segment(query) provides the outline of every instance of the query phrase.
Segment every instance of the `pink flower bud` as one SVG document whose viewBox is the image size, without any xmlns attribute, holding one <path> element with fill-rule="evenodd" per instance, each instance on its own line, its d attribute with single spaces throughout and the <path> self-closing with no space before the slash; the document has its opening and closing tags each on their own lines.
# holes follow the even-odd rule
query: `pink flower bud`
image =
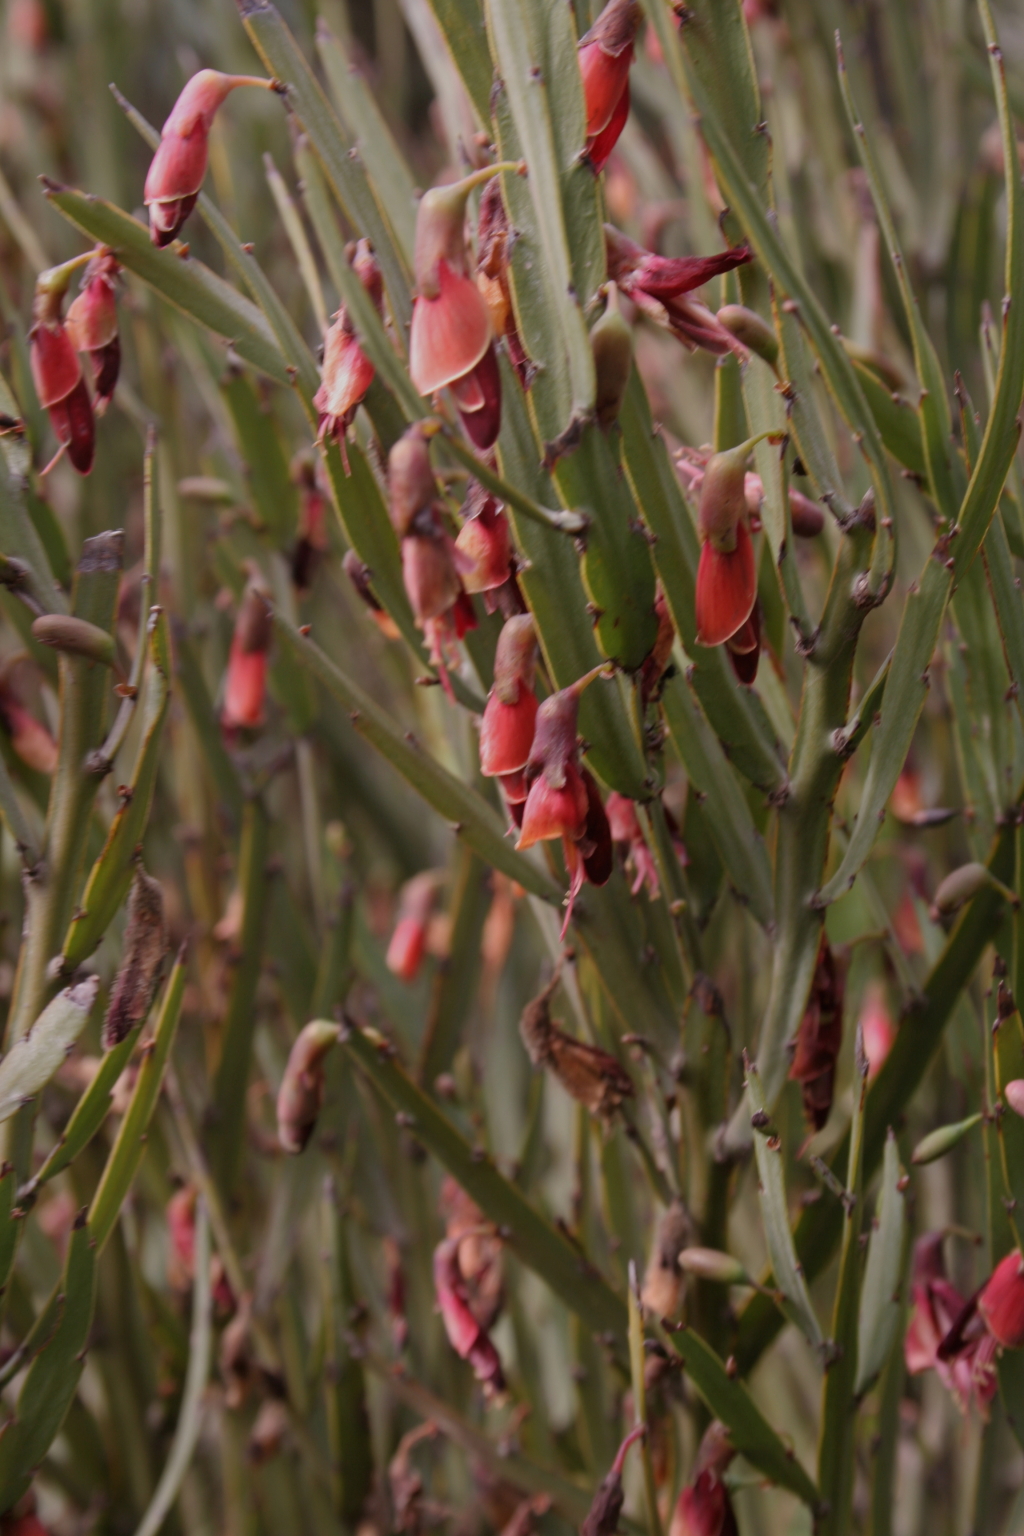
<svg viewBox="0 0 1024 1536">
<path fill-rule="evenodd" d="M 464 588 L 469 592 L 486 592 L 501 586 L 509 579 L 512 548 L 507 516 L 498 501 L 473 481 L 463 505 L 465 520 L 455 542 L 461 558 L 460 566 Z"/>
<path fill-rule="evenodd" d="M 624 1501 L 622 1478 L 626 1454 L 631 1446 L 646 1433 L 646 1426 L 639 1425 L 630 1432 L 620 1446 L 610 1471 L 603 1480 L 594 1496 L 590 1509 L 581 1527 L 581 1536 L 615 1536 Z"/>
<path fill-rule="evenodd" d="M 207 168 L 209 135 L 216 112 L 231 91 L 239 86 L 248 84 L 269 87 L 272 82 L 252 77 L 230 75 L 205 68 L 192 76 L 183 89 L 163 127 L 160 143 L 145 179 L 144 201 L 150 212 L 151 237 L 155 245 L 162 247 L 174 239 L 195 205 Z"/>
<path fill-rule="evenodd" d="M 1024 1345 L 1024 1268 L 1019 1250 L 1015 1247 L 999 1263 L 978 1297 L 978 1310 L 992 1337 L 1004 1348 L 1016 1349 Z"/>
<path fill-rule="evenodd" d="M 1011 1109 L 1018 1115 L 1024 1117 L 1024 1079 L 1014 1079 L 1007 1082 L 1003 1091 L 1003 1096 Z"/>
<path fill-rule="evenodd" d="M 405 883 L 400 892 L 397 922 L 390 941 L 386 957 L 387 967 L 404 982 L 411 983 L 416 979 L 425 954 L 428 925 L 435 908 L 443 876 L 433 870 L 420 873 Z"/>
<path fill-rule="evenodd" d="M 221 718 L 224 729 L 246 728 L 255 729 L 263 724 L 266 680 L 272 631 L 271 609 L 267 597 L 255 583 L 249 583 L 240 605 L 229 653 Z"/>
<path fill-rule="evenodd" d="M 865 1054 L 869 1064 L 868 1079 L 869 1083 L 874 1081 L 891 1050 L 896 1038 L 896 1030 L 888 1007 L 884 985 L 878 982 L 870 982 L 865 990 L 859 1020 Z"/>
<path fill-rule="evenodd" d="M 98 415 L 103 414 L 113 395 L 120 368 L 120 350 L 115 283 L 121 269 L 113 253 L 105 247 L 99 247 L 86 270 L 81 290 L 69 308 L 66 320 L 68 337 L 76 350 L 89 354 L 95 392 L 95 410 Z"/>
<path fill-rule="evenodd" d="M 630 106 L 629 73 L 633 58 L 635 38 L 642 16 L 642 9 L 636 0 L 609 0 L 596 22 L 578 43 L 578 55 L 583 83 L 586 114 L 587 151 L 596 171 L 603 169 L 625 125 Z"/>
</svg>

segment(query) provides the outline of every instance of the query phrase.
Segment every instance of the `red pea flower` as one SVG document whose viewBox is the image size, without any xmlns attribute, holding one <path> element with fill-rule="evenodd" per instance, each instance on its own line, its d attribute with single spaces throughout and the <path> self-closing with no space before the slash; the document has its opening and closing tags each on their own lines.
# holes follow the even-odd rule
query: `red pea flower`
<svg viewBox="0 0 1024 1536">
<path fill-rule="evenodd" d="M 221 716 L 222 726 L 228 731 L 240 728 L 255 729 L 263 724 L 267 672 L 272 631 L 271 610 L 267 596 L 257 583 L 250 581 L 240 604 L 229 654 Z"/>
<path fill-rule="evenodd" d="M 501 412 L 500 377 L 488 305 L 470 274 L 464 227 L 469 192 L 502 170 L 516 168 L 504 164 L 484 168 L 456 183 L 435 187 L 422 196 L 417 215 L 414 258 L 417 291 L 411 326 L 409 364 L 412 381 L 421 394 L 430 397 L 446 387 L 451 388 L 464 427 L 477 449 L 488 450 L 498 438 Z"/>
<path fill-rule="evenodd" d="M 397 921 L 387 950 L 386 961 L 388 968 L 404 982 L 412 983 L 418 975 L 426 951 L 427 931 L 436 903 L 443 876 L 437 870 L 423 871 L 405 883 L 400 891 Z"/>
<path fill-rule="evenodd" d="M 29 332 L 31 372 L 40 404 L 47 410 L 51 424 L 60 446 L 50 468 L 65 450 L 74 468 L 82 475 L 89 474 L 93 466 L 95 447 L 95 424 L 92 403 L 77 351 L 61 319 L 61 308 L 71 272 L 84 258 L 47 270 L 37 278 L 33 309 L 33 324 Z"/>
<path fill-rule="evenodd" d="M 121 355 L 115 292 L 115 282 L 122 270 L 112 251 L 100 245 L 87 267 L 80 292 L 70 306 L 66 319 L 66 330 L 71 343 L 79 353 L 87 353 L 91 364 L 95 394 L 94 408 L 97 415 L 103 414 L 112 398 L 119 373 Z"/>
<path fill-rule="evenodd" d="M 433 1266 L 435 1296 L 449 1342 L 461 1358 L 468 1360 L 488 1397 L 504 1393 L 505 1385 L 500 1358 L 492 1341 L 473 1313 L 467 1288 L 459 1263 L 460 1236 L 443 1240 L 434 1251 Z"/>
<path fill-rule="evenodd" d="M 560 936 L 564 938 L 577 896 L 587 875 L 586 860 L 601 849 L 606 839 L 609 856 L 611 842 L 604 810 L 592 780 L 590 789 L 578 762 L 577 720 L 580 692 L 605 669 L 599 666 L 569 687 L 550 696 L 538 708 L 534 738 L 525 772 L 528 789 L 516 848 L 526 849 L 541 841 L 561 838 L 570 881 L 565 917 Z M 594 871 L 600 873 L 601 863 L 598 859 Z"/>
<path fill-rule="evenodd" d="M 488 593 L 502 586 L 509 580 L 512 555 L 511 537 L 507 517 L 501 504 L 474 479 L 470 484 L 462 509 L 464 521 L 455 543 L 463 562 L 462 579 L 466 592 Z"/>
<path fill-rule="evenodd" d="M 709 459 L 701 485 L 697 527 L 703 540 L 696 582 L 695 617 L 698 643 L 711 646 L 730 640 L 750 619 L 757 597 L 757 574 L 745 495 L 745 463 L 750 444 L 745 443 Z M 751 639 L 743 638 L 747 650 L 752 648 Z"/>
<path fill-rule="evenodd" d="M 532 614 L 516 615 L 505 622 L 498 640 L 494 666 L 494 683 L 487 699 L 480 732 L 480 766 L 483 776 L 502 778 L 506 793 L 520 803 L 527 797 L 523 776 L 533 743 L 539 704 L 532 687 L 537 648 L 536 635 Z M 504 781 L 516 775 L 519 781 L 511 785 Z"/>
<path fill-rule="evenodd" d="M 325 336 L 320 386 L 312 401 L 318 413 L 318 433 L 320 438 L 330 437 L 341 444 L 344 456 L 344 435 L 375 376 L 375 369 L 360 347 L 347 308 L 342 304 Z M 361 238 L 355 249 L 352 266 L 378 311 L 382 311 L 383 287 L 380 269 L 369 241 Z"/>
<path fill-rule="evenodd" d="M 652 321 L 669 330 L 691 350 L 699 347 L 716 355 L 734 352 L 744 361 L 748 355 L 747 350 L 703 303 L 687 295 L 713 278 L 751 260 L 751 252 L 745 247 L 736 248 L 708 257 L 666 258 L 644 249 L 611 225 L 605 224 L 608 275 L 625 295 Z"/>
<path fill-rule="evenodd" d="M 144 191 L 144 202 L 149 210 L 151 239 L 159 247 L 166 246 L 178 233 L 196 203 L 207 168 L 209 135 L 216 112 L 231 91 L 240 86 L 249 85 L 275 89 L 274 82 L 258 77 L 231 75 L 205 68 L 192 76 L 184 87 L 162 129 L 161 140 L 147 174 Z"/>
<path fill-rule="evenodd" d="M 614 843 L 627 845 L 627 865 L 632 869 L 634 876 L 631 893 L 636 896 L 646 883 L 651 901 L 656 899 L 660 889 L 656 865 L 653 855 L 647 844 L 632 800 L 613 791 L 608 798 L 606 808 Z"/>
<path fill-rule="evenodd" d="M 999 1343 L 978 1318 L 977 1296 L 966 1303 L 946 1276 L 942 1251 L 943 1233 L 930 1233 L 919 1239 L 915 1245 L 911 1297 L 911 1317 L 904 1339 L 904 1357 L 908 1373 L 917 1374 L 933 1368 L 964 1414 L 974 1403 L 985 1418 L 997 1385 L 995 1363 Z"/>
<path fill-rule="evenodd" d="M 595 23 L 579 41 L 578 54 L 583 83 L 586 114 L 587 152 L 595 171 L 600 172 L 606 164 L 625 125 L 630 109 L 629 73 L 633 60 L 635 40 L 643 11 L 637 0 L 609 0 Z"/>
<path fill-rule="evenodd" d="M 714 1421 L 705 1433 L 700 1446 L 690 1482 L 681 1490 L 669 1529 L 669 1536 L 737 1536 L 738 1527 L 727 1489 L 721 1477 L 735 1452 L 728 1440 L 728 1432 L 719 1421 Z"/>
</svg>

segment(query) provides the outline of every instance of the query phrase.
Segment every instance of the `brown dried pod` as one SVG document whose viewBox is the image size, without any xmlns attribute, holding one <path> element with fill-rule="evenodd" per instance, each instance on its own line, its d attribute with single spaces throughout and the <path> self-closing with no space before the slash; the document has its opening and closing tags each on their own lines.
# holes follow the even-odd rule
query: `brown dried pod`
<svg viewBox="0 0 1024 1536">
<path fill-rule="evenodd" d="M 835 1067 L 841 1046 L 845 977 L 823 929 L 807 1007 L 797 1033 L 789 1078 L 801 1084 L 803 1107 L 806 1118 L 815 1131 L 822 1130 L 830 1113 L 834 1089 Z"/>
<path fill-rule="evenodd" d="M 691 1222 L 683 1204 L 677 1200 L 666 1209 L 657 1226 L 651 1255 L 645 1272 L 641 1298 L 643 1305 L 657 1317 L 675 1318 L 681 1307 L 686 1278 L 678 1266 L 679 1254 L 689 1241 L 691 1234 Z"/>
<path fill-rule="evenodd" d="M 338 1038 L 338 1026 L 322 1020 L 315 1020 L 305 1026 L 293 1043 L 279 1089 L 276 1106 L 278 1137 L 281 1146 L 287 1153 L 298 1154 L 304 1150 L 314 1129 L 322 1105 L 324 1090 L 324 1060 Z"/>
<path fill-rule="evenodd" d="M 165 918 L 163 892 L 160 883 L 146 874 L 141 865 L 137 865 L 127 905 L 127 920 L 121 965 L 114 982 L 102 1031 L 102 1047 L 108 1051 L 124 1040 L 134 1026 L 145 1018 L 151 1004 L 169 942 Z"/>
<path fill-rule="evenodd" d="M 550 1001 L 561 977 L 557 970 L 550 983 L 523 1011 L 520 1020 L 520 1033 L 532 1064 L 550 1070 L 570 1096 L 603 1121 L 610 1122 L 625 1100 L 635 1094 L 632 1079 L 616 1058 L 599 1048 L 584 1043 L 567 1034 L 550 1017 Z"/>
</svg>

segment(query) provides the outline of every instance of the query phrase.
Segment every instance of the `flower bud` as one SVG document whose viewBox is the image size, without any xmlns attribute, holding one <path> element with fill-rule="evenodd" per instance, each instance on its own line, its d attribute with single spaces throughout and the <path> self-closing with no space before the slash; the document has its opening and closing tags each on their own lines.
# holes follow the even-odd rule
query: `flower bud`
<svg viewBox="0 0 1024 1536">
<path fill-rule="evenodd" d="M 1024 1263 L 1019 1250 L 1015 1247 L 999 1263 L 978 1297 L 978 1310 L 992 1337 L 1004 1348 L 1019 1349 L 1024 1343 Z"/>
<path fill-rule="evenodd" d="M 755 558 L 747 521 L 745 466 L 750 444 L 746 443 L 711 457 L 706 466 L 700 488 L 698 525 L 703 541 L 696 583 L 696 622 L 698 643 L 714 646 L 731 638 L 748 620 L 755 605 L 757 589 Z"/>
<path fill-rule="evenodd" d="M 184 87 L 163 127 L 161 140 L 147 174 L 144 191 L 144 201 L 149 210 L 152 242 L 159 247 L 167 245 L 178 233 L 196 203 L 207 168 L 209 135 L 216 112 L 231 91 L 241 85 L 272 86 L 272 81 L 251 77 L 229 75 L 205 68 L 192 76 Z"/>
<path fill-rule="evenodd" d="M 499 638 L 495 657 L 494 684 L 488 697 L 480 732 L 480 771 L 487 777 L 520 775 L 528 761 L 534 737 L 538 703 L 532 686 L 536 654 L 536 634 L 532 614 L 516 615 L 505 623 Z M 525 779 L 518 783 L 504 785 L 507 794 L 526 800 Z"/>
<path fill-rule="evenodd" d="M 743 1265 L 730 1254 L 706 1247 L 693 1246 L 682 1248 L 677 1261 L 680 1269 L 699 1278 L 722 1284 L 733 1285 L 749 1284 L 749 1277 Z"/>
<path fill-rule="evenodd" d="M 749 349 L 774 368 L 778 357 L 779 345 L 773 327 L 758 314 L 740 304 L 727 304 L 718 310 L 716 318 L 725 328 Z"/>
<path fill-rule="evenodd" d="M 641 1297 L 642 1305 L 657 1318 L 676 1318 L 682 1305 L 685 1280 L 678 1266 L 679 1255 L 688 1241 L 691 1231 L 690 1219 L 681 1201 L 675 1200 L 663 1213 L 657 1225 L 652 1251 L 645 1272 Z"/>
<path fill-rule="evenodd" d="M 388 459 L 388 479 L 389 511 L 392 523 L 400 538 L 405 536 L 417 515 L 425 508 L 430 507 L 438 496 L 438 486 L 432 469 L 427 440 L 419 423 L 408 428 L 392 447 Z"/>
<path fill-rule="evenodd" d="M 813 538 L 820 534 L 824 526 L 824 514 L 818 504 L 798 490 L 789 487 L 789 498 L 792 526 L 795 536 L 803 538 Z"/>
<path fill-rule="evenodd" d="M 94 407 L 97 415 L 102 415 L 113 396 L 119 372 L 121 358 L 115 290 L 115 282 L 122 269 L 111 250 L 100 246 L 86 269 L 81 290 L 69 308 L 66 320 L 67 334 L 76 351 L 88 353 L 92 370 L 95 395 Z"/>
<path fill-rule="evenodd" d="M 268 597 L 256 583 L 249 582 L 240 604 L 229 654 L 221 716 L 221 722 L 225 729 L 247 728 L 254 729 L 263 725 L 267 671 L 272 633 L 272 615 Z"/>
<path fill-rule="evenodd" d="M 607 284 L 607 303 L 604 313 L 591 330 L 590 339 L 594 360 L 596 376 L 595 414 L 599 424 L 606 432 L 618 418 L 631 372 L 633 360 L 632 333 L 621 312 L 617 287 L 613 281 Z"/>
<path fill-rule="evenodd" d="M 474 481 L 463 504 L 464 523 L 455 541 L 460 560 L 460 568 L 463 584 L 467 592 L 486 592 L 501 586 L 509 579 L 512 550 L 508 519 L 500 503 Z"/>
<path fill-rule="evenodd" d="M 578 54 L 583 84 L 586 114 L 587 152 L 595 170 L 601 171 L 610 156 L 626 122 L 630 108 L 629 73 L 633 58 L 635 38 L 643 13 L 638 0 L 610 0 L 594 24 L 579 41 Z"/>
<path fill-rule="evenodd" d="M 278 1093 L 276 1105 L 278 1140 L 285 1151 L 292 1154 L 301 1154 L 310 1139 L 322 1106 L 325 1086 L 324 1060 L 338 1038 L 337 1026 L 317 1019 L 306 1025 L 300 1032 L 291 1048 Z"/>
<path fill-rule="evenodd" d="M 428 927 L 444 877 L 439 871 L 423 871 L 405 883 L 400 892 L 397 921 L 387 950 L 386 961 L 388 968 L 404 982 L 411 983 L 416 979 L 425 953 Z"/>
<path fill-rule="evenodd" d="M 33 308 L 34 322 L 29 334 L 31 371 L 39 403 L 47 410 L 54 433 L 78 473 L 86 475 L 92 470 L 95 446 L 95 425 L 93 409 L 77 352 L 60 318 L 61 303 L 67 284 L 67 277 L 60 268 L 43 273 L 38 278 Z"/>
<path fill-rule="evenodd" d="M 866 1056 L 869 1064 L 868 1081 L 873 1082 L 892 1049 L 896 1036 L 896 1030 L 888 1007 L 885 988 L 880 982 L 870 982 L 866 988 L 862 1002 L 859 1022 Z"/>
<path fill-rule="evenodd" d="M 147 875 L 139 863 L 136 867 L 127 904 L 127 919 L 120 967 L 112 988 L 102 1033 L 102 1048 L 108 1051 L 120 1044 L 149 1011 L 169 943 L 161 883 Z"/>
</svg>

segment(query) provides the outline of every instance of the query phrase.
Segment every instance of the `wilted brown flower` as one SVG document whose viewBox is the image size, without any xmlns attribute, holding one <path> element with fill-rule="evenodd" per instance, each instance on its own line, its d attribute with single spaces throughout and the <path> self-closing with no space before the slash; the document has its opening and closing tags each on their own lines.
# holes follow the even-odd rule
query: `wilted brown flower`
<svg viewBox="0 0 1024 1536">
<path fill-rule="evenodd" d="M 548 986 L 526 1006 L 520 1018 L 520 1033 L 532 1064 L 549 1069 L 569 1095 L 600 1119 L 610 1122 L 625 1100 L 635 1094 L 632 1079 L 616 1058 L 600 1048 L 586 1044 L 567 1034 L 550 1017 L 550 1001 L 561 978 L 557 970 Z"/>
<path fill-rule="evenodd" d="M 807 1007 L 798 1030 L 789 1077 L 800 1083 L 805 1116 L 815 1131 L 822 1129 L 828 1118 L 833 1099 L 835 1067 L 842 1041 L 842 1024 L 845 978 L 823 929 Z"/>
<path fill-rule="evenodd" d="M 168 947 L 168 934 L 165 920 L 163 891 L 160 883 L 146 874 L 137 864 L 127 905 L 127 919 L 121 964 L 112 989 L 102 1033 L 103 1048 L 108 1051 L 124 1040 L 134 1026 L 144 1019 L 149 1009 Z"/>
</svg>

